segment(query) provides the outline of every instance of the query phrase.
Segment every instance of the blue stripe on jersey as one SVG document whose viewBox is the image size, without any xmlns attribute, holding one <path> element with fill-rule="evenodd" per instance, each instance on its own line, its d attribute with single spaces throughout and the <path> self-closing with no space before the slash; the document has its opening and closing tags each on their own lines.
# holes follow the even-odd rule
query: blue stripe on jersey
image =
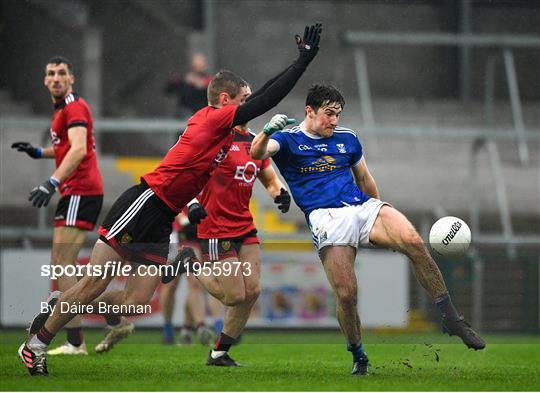
<svg viewBox="0 0 540 393">
<path fill-rule="evenodd" d="M 358 164 L 363 154 L 362 147 L 354 131 L 343 127 L 337 127 L 332 136 L 328 138 L 316 138 L 302 130 L 300 126 L 296 126 L 290 129 L 274 133 L 271 138 L 279 143 L 280 148 L 273 158 L 281 173 L 287 182 L 296 203 L 305 214 L 307 219 L 310 212 L 319 208 L 333 208 L 351 205 L 360 205 L 371 198 L 361 192 L 354 181 L 350 168 Z"/>
</svg>

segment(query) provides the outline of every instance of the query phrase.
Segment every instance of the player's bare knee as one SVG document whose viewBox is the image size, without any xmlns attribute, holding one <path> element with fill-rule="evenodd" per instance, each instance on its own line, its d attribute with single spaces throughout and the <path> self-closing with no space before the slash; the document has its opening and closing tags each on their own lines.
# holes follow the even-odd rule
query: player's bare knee
<svg viewBox="0 0 540 393">
<path fill-rule="evenodd" d="M 335 287 L 335 294 L 338 301 L 341 305 L 348 306 L 356 306 L 357 300 L 357 290 L 356 286 L 352 285 L 339 285 Z"/>
<path fill-rule="evenodd" d="M 255 302 L 258 298 L 259 297 L 261 292 L 261 288 L 260 285 L 256 285 L 258 286 L 251 287 L 246 289 L 246 301 L 253 302 Z"/>
<path fill-rule="evenodd" d="M 246 299 L 246 294 L 241 292 L 232 292 L 234 293 L 229 293 L 225 295 L 222 301 L 224 305 L 229 306 L 229 307 L 236 306 L 243 303 Z"/>
<path fill-rule="evenodd" d="M 424 246 L 423 240 L 418 233 L 414 228 L 415 227 L 410 226 L 401 231 L 400 235 L 402 244 L 402 248 L 408 253 L 413 253 L 418 251 L 423 250 Z"/>
</svg>

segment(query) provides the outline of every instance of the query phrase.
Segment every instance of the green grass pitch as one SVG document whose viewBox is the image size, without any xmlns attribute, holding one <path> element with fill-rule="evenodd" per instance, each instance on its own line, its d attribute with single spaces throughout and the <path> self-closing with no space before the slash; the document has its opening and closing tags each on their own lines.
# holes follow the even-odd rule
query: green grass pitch
<svg viewBox="0 0 540 393">
<path fill-rule="evenodd" d="M 160 334 L 156 331 L 138 331 L 110 352 L 99 356 L 92 350 L 101 337 L 101 331 L 91 331 L 85 334 L 91 353 L 86 357 L 49 357 L 49 378 L 30 376 L 19 361 L 16 353 L 25 331 L 0 331 L 0 382 L 1 390 L 20 391 L 28 390 L 49 391 L 75 390 L 80 391 L 153 391 L 157 390 L 224 391 L 407 391 L 411 390 L 446 391 L 540 391 L 540 341 L 538 336 L 486 336 L 488 347 L 483 351 L 470 351 L 457 339 L 435 333 L 408 335 L 366 333 L 363 341 L 372 365 L 369 377 L 350 377 L 351 359 L 338 332 L 286 332 L 278 333 L 246 332 L 241 343 L 230 351 L 232 357 L 243 364 L 243 368 L 221 368 L 204 366 L 209 347 L 199 345 L 183 346 L 164 346 L 159 344 Z M 65 338 L 61 332 L 53 347 Z"/>
</svg>

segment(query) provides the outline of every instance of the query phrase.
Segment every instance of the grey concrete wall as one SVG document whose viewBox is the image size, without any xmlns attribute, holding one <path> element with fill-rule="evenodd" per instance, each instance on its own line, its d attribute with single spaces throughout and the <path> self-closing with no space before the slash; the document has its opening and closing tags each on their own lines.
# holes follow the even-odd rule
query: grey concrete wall
<svg viewBox="0 0 540 393">
<path fill-rule="evenodd" d="M 348 2 L 338 1 L 266 1 L 241 0 L 216 2 L 221 21 L 233 20 L 236 15 L 242 14 L 247 23 L 220 23 L 219 57 L 221 65 L 236 70 L 257 86 L 262 83 L 296 56 L 292 37 L 295 33 L 300 32 L 305 24 L 321 21 L 325 25 L 320 54 L 295 91 L 303 91 L 312 81 L 323 80 L 341 85 L 347 95 L 357 94 L 352 49 L 341 42 L 340 35 L 347 30 L 453 32 L 455 21 L 454 10 L 445 2 L 387 2 L 365 1 Z M 419 100 L 457 96 L 458 66 L 457 50 L 453 48 L 429 47 L 369 46 L 367 50 L 368 68 L 372 90 L 375 96 L 413 97 Z M 530 8 L 524 5 L 511 7 L 483 5 L 474 5 L 472 15 L 473 32 L 502 33 L 540 34 L 540 8 L 531 4 Z M 526 99 L 540 99 L 540 50 L 533 51 L 517 50 L 516 55 L 516 64 L 522 96 Z M 474 50 L 472 57 L 473 75 L 472 86 L 475 97 L 482 97 L 483 73 L 486 51 Z M 506 94 L 505 79 L 500 76 L 497 80 L 497 91 L 500 97 Z"/>
<path fill-rule="evenodd" d="M 64 1 L 49 2 L 37 1 L 2 0 L 2 46 L 4 52 L 0 85 L 8 88 L 16 98 L 30 100 L 37 113 L 48 113 L 50 109 L 47 93 L 41 85 L 43 63 L 53 54 L 63 53 L 74 61 L 78 75 L 82 74 L 82 31 L 75 27 L 77 21 L 50 16 L 62 9 L 55 4 L 86 4 L 89 8 L 87 23 L 103 29 L 103 83 L 105 115 L 161 116 L 174 114 L 175 100 L 162 95 L 163 84 L 171 72 L 185 69 L 190 33 L 200 26 L 201 2 L 197 0 L 110 1 L 96 0 L 90 2 Z M 217 0 L 212 3 L 216 7 L 217 55 L 219 67 L 233 69 L 258 87 L 298 56 L 293 37 L 305 24 L 322 21 L 325 29 L 319 56 L 292 94 L 302 97 L 307 86 L 315 81 L 333 82 L 342 87 L 349 98 L 357 95 L 352 50 L 341 41 L 341 35 L 345 30 L 406 31 L 433 31 L 448 32 L 457 30 L 457 10 L 453 1 L 395 1 L 265 0 Z M 373 95 L 377 97 L 411 97 L 417 100 L 458 97 L 458 51 L 453 48 L 381 46 L 370 46 L 367 50 L 369 71 Z M 540 2 L 474 1 L 472 13 L 472 32 L 540 34 Z M 540 100 L 540 51 L 516 50 L 516 60 L 520 89 L 524 100 Z M 475 97 L 482 97 L 485 50 L 479 50 L 472 53 L 472 86 Z M 500 97 L 506 96 L 505 81 L 498 68 L 497 92 Z M 177 28 L 177 32 L 159 20 L 164 16 Z"/>
</svg>

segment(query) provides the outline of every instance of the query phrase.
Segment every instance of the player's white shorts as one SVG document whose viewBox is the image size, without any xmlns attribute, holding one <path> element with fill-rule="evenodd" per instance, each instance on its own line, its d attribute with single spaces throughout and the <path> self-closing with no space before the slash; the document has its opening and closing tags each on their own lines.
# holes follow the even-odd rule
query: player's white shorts
<svg viewBox="0 0 540 393">
<path fill-rule="evenodd" d="M 319 251 L 326 246 L 347 245 L 357 248 L 359 244 L 368 244 L 370 232 L 373 226 L 381 207 L 389 204 L 376 199 L 372 198 L 361 205 L 346 206 L 337 208 L 332 208 L 316 209 L 309 214 L 309 221 L 315 245 Z"/>
</svg>

